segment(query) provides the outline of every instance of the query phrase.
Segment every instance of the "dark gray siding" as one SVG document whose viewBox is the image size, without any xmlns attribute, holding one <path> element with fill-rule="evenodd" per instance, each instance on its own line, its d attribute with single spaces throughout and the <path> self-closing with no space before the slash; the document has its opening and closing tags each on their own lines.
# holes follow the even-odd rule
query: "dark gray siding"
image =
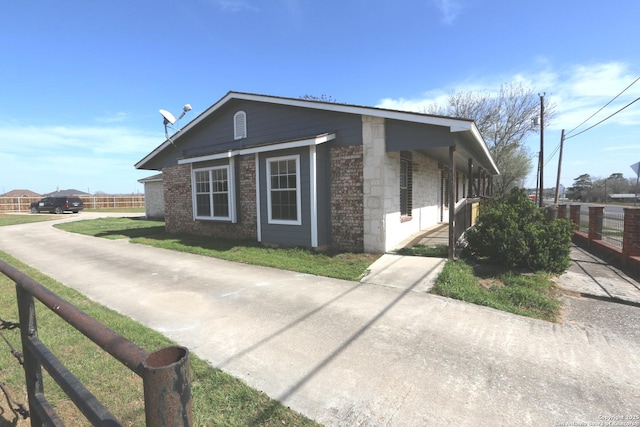
<svg viewBox="0 0 640 427">
<path fill-rule="evenodd" d="M 415 150 L 439 147 L 446 147 L 454 145 L 454 140 L 448 127 L 420 124 L 387 119 L 385 127 L 386 131 L 386 151 L 391 152 L 406 150 Z"/>
<path fill-rule="evenodd" d="M 188 134 L 176 141 L 179 148 L 181 157 L 192 157 L 290 140 L 309 137 L 330 132 L 336 132 L 335 145 L 357 145 L 362 143 L 362 127 L 361 116 L 357 115 L 250 101 L 231 100 L 206 119 L 190 130 Z M 246 112 L 247 130 L 247 138 L 234 141 L 233 116 L 239 111 Z"/>
<path fill-rule="evenodd" d="M 262 242 L 266 244 L 276 244 L 290 246 L 311 246 L 311 227 L 309 162 L 309 149 L 306 147 L 292 150 L 283 150 L 260 154 L 260 175 L 259 184 L 261 225 L 262 229 Z M 300 154 L 301 217 L 301 225 L 292 225 L 270 224 L 268 222 L 267 185 L 266 162 L 268 158 L 292 155 Z"/>
</svg>

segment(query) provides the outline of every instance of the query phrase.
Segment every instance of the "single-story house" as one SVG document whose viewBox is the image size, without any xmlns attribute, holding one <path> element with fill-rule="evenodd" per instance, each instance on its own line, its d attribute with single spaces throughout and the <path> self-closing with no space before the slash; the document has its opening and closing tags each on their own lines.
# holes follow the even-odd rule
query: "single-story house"
<svg viewBox="0 0 640 427">
<path fill-rule="evenodd" d="M 137 163 L 136 169 L 162 171 L 166 229 L 169 233 L 182 232 L 226 238 L 254 239 L 264 244 L 378 253 L 388 251 L 413 234 L 443 222 L 454 222 L 453 206 L 462 199 L 486 194 L 492 177 L 499 172 L 474 122 L 470 120 L 336 103 L 235 92 L 229 92 Z"/>
<path fill-rule="evenodd" d="M 87 197 L 92 195 L 89 193 L 74 189 L 69 189 L 61 190 L 57 189 L 56 191 L 45 194 L 45 196 L 52 197 L 76 196 L 83 197 Z"/>
<path fill-rule="evenodd" d="M 15 189 L 1 195 L 0 196 L 3 197 L 12 197 L 16 198 L 33 197 L 38 197 L 42 196 L 40 194 L 30 190 L 22 189 Z"/>
<path fill-rule="evenodd" d="M 622 194 L 611 194 L 608 196 L 612 201 L 621 202 L 637 202 L 639 197 L 635 194 L 628 193 L 624 193 Z"/>
</svg>

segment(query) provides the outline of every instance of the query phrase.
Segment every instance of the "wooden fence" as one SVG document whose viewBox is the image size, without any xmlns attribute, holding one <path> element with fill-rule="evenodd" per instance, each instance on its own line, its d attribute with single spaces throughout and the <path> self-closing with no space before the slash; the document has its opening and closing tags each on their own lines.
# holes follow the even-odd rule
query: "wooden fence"
<svg viewBox="0 0 640 427">
<path fill-rule="evenodd" d="M 134 194 L 130 195 L 103 195 L 81 196 L 85 209 L 141 208 L 145 208 L 145 199 L 144 194 Z M 30 203 L 38 201 L 44 197 L 0 197 L 0 212 L 30 212 Z"/>
</svg>

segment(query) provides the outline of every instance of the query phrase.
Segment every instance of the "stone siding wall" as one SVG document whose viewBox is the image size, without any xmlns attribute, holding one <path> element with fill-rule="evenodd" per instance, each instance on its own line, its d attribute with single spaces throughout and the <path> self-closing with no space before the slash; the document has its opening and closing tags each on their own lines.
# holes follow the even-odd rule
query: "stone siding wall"
<svg viewBox="0 0 640 427">
<path fill-rule="evenodd" d="M 363 225 L 364 217 L 363 194 L 363 146 L 351 146 L 349 147 L 339 147 L 331 149 L 331 219 L 332 247 L 341 251 L 360 252 L 364 251 L 364 234 Z"/>
<path fill-rule="evenodd" d="M 169 233 L 185 233 L 224 238 L 247 239 L 257 239 L 256 193 L 255 174 L 255 156 L 242 156 L 239 161 L 239 175 L 240 195 L 238 217 L 238 223 L 232 223 L 223 221 L 193 220 L 192 190 L 191 183 L 191 165 L 182 165 L 163 169 L 165 185 L 164 190 L 165 202 L 167 207 L 165 217 L 166 228 Z"/>
<path fill-rule="evenodd" d="M 363 116 L 363 155 L 364 159 L 363 166 L 364 224 L 364 251 L 371 253 L 381 253 L 386 250 L 385 243 L 386 228 L 385 223 L 387 209 L 394 203 L 396 194 L 395 189 L 396 180 L 394 168 L 399 170 L 399 153 L 386 153 L 385 144 L 385 122 L 384 118 L 368 116 Z M 399 185 L 397 192 L 398 218 L 399 216 Z"/>
</svg>

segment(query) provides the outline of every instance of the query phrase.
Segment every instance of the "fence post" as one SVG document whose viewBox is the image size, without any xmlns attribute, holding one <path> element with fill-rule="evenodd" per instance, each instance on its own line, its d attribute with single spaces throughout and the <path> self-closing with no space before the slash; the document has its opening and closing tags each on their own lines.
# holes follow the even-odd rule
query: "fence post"
<svg viewBox="0 0 640 427">
<path fill-rule="evenodd" d="M 603 219 L 604 213 L 604 206 L 589 206 L 589 218 L 588 237 L 590 241 L 595 240 L 602 240 Z"/>
<path fill-rule="evenodd" d="M 580 229 L 580 211 L 581 205 L 570 205 L 570 219 L 576 229 Z"/>
<path fill-rule="evenodd" d="M 142 372 L 144 394 L 146 422 L 146 426 L 192 426 L 192 405 L 189 378 L 188 349 L 184 347 L 173 347 L 161 349 L 149 355 L 143 363 L 143 374 Z"/>
<path fill-rule="evenodd" d="M 557 217 L 560 218 L 566 218 L 566 211 L 567 205 L 561 204 L 563 205 L 558 205 L 558 213 Z"/>
<path fill-rule="evenodd" d="M 623 246 L 622 251 L 622 262 L 627 263 L 631 257 L 640 255 L 640 208 L 624 208 Z"/>
<path fill-rule="evenodd" d="M 38 407 L 36 400 L 36 394 L 44 394 L 43 386 L 42 369 L 39 361 L 28 349 L 28 342 L 30 337 L 37 336 L 37 328 L 35 306 L 33 296 L 16 283 L 16 291 L 19 314 L 19 318 L 22 347 L 24 349 L 23 358 L 23 365 L 25 376 L 27 395 L 30 411 L 31 427 L 40 427 L 44 424 L 37 410 L 33 410 Z"/>
</svg>

